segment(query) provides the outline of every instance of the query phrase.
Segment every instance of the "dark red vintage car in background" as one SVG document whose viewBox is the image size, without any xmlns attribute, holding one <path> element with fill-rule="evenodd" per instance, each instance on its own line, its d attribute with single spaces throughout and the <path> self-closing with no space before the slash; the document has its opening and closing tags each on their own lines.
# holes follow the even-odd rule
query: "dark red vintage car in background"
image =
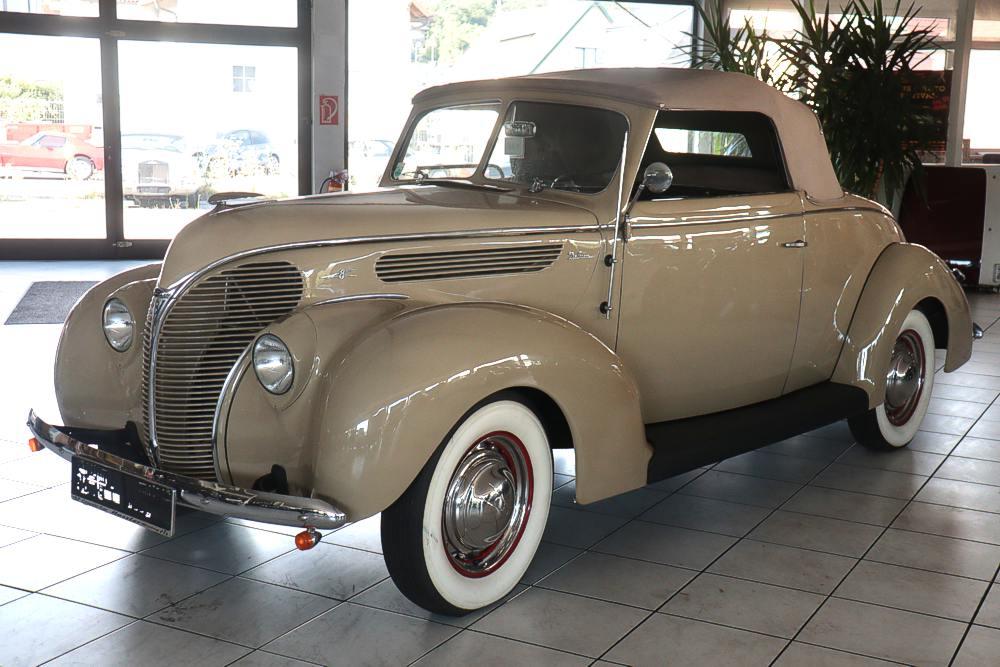
<svg viewBox="0 0 1000 667">
<path fill-rule="evenodd" d="M 59 172 L 74 180 L 86 180 L 104 168 L 103 148 L 87 142 L 73 135 L 59 132 L 42 131 L 18 143 L 0 144 L 0 166 L 9 167 L 32 171 Z"/>
</svg>

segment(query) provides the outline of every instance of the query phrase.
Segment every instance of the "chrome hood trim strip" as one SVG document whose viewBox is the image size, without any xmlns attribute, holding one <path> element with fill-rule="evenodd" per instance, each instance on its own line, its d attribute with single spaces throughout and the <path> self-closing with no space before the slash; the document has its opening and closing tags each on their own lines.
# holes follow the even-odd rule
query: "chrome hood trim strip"
<svg viewBox="0 0 1000 667">
<path fill-rule="evenodd" d="M 311 248 L 344 246 L 371 243 L 382 243 L 473 238 L 522 236 L 567 233 L 600 232 L 603 226 L 595 222 L 591 225 L 509 228 L 470 230 L 350 237 L 285 243 L 245 250 L 225 256 L 203 267 L 176 280 L 166 289 L 176 296 L 183 292 L 194 282 L 202 276 L 227 263 L 268 253 Z"/>
</svg>

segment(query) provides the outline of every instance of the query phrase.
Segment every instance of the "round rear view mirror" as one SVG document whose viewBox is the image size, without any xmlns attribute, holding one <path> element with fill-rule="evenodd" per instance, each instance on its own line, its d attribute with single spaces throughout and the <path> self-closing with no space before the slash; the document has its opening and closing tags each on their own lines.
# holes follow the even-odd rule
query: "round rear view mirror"
<svg viewBox="0 0 1000 667">
<path fill-rule="evenodd" d="M 642 183 L 647 190 L 654 194 L 661 194 L 671 187 L 673 180 L 672 170 L 664 163 L 660 162 L 655 162 L 648 165 L 644 171 Z"/>
</svg>

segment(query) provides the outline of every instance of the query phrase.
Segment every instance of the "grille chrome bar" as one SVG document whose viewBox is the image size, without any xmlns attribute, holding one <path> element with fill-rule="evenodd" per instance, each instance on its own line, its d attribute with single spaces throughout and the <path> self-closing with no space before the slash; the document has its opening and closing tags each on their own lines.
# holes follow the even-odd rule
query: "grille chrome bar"
<svg viewBox="0 0 1000 667">
<path fill-rule="evenodd" d="M 216 480 L 219 474 L 215 454 L 215 417 L 224 387 L 259 331 L 293 311 L 301 302 L 304 286 L 302 273 L 290 263 L 279 261 L 266 261 L 221 268 L 203 276 L 175 292 L 155 289 L 143 338 L 143 411 L 148 452 L 152 460 L 165 470 L 202 479 Z"/>
</svg>

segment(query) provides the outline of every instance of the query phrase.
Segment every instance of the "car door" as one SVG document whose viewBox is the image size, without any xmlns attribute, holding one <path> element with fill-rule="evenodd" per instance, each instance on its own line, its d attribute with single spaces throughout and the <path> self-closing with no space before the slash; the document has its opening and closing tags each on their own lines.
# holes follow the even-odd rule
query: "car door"
<svg viewBox="0 0 1000 667">
<path fill-rule="evenodd" d="M 642 165 L 661 160 L 673 169 L 674 185 L 662 195 L 637 201 L 630 212 L 626 230 L 620 298 L 618 350 L 639 381 L 644 418 L 649 423 L 720 411 L 781 396 L 789 371 L 798 325 L 803 267 L 804 227 L 800 195 L 789 189 L 772 123 L 764 115 L 730 112 L 669 112 L 660 113 Z"/>
<path fill-rule="evenodd" d="M 249 132 L 244 130 L 230 132 L 226 136 L 227 147 L 229 151 L 229 157 L 231 164 L 231 168 L 242 168 L 247 164 L 252 163 L 252 156 L 250 153 L 250 141 Z"/>
<path fill-rule="evenodd" d="M 43 135 L 40 139 L 37 145 L 39 149 L 36 154 L 35 162 L 34 166 L 50 169 L 64 169 L 66 162 L 66 157 L 63 150 L 66 144 L 66 137 L 58 135 Z"/>
<path fill-rule="evenodd" d="M 260 132 L 253 131 L 249 133 L 250 137 L 250 147 L 255 164 L 264 164 L 268 157 L 271 151 L 268 138 Z"/>
</svg>

